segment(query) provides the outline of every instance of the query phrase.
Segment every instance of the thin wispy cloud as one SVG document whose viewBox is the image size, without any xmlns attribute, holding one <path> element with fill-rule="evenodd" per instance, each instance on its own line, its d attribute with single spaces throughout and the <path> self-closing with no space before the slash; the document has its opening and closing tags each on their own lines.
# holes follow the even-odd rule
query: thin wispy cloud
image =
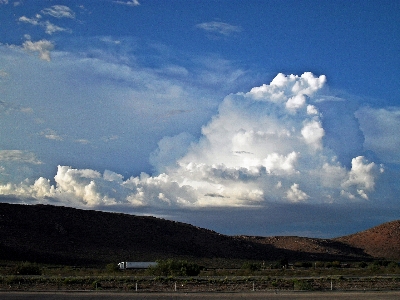
<svg viewBox="0 0 400 300">
<path fill-rule="evenodd" d="M 34 164 L 37 165 L 42 163 L 41 161 L 37 159 L 34 153 L 28 151 L 18 150 L 0 150 L 0 163 L 3 162 L 14 162 Z"/>
<path fill-rule="evenodd" d="M 28 23 L 34 25 L 38 25 L 39 23 L 39 19 L 41 19 L 41 17 L 42 16 L 38 15 L 37 14 L 35 18 L 29 18 L 25 16 L 20 17 L 19 20 L 21 22 Z"/>
<path fill-rule="evenodd" d="M 77 143 L 79 143 L 85 145 L 90 144 L 90 141 L 86 139 L 78 139 L 74 141 Z"/>
<path fill-rule="evenodd" d="M 51 23 L 52 22 L 46 21 L 43 25 L 45 28 L 45 32 L 50 35 L 51 35 L 56 32 L 71 32 L 71 30 L 66 28 L 63 28 Z"/>
<path fill-rule="evenodd" d="M 43 27 L 45 29 L 45 33 L 51 35 L 56 32 L 67 32 L 71 33 L 71 29 L 61 27 L 54 24 L 47 20 L 45 21 L 41 21 L 42 17 L 39 13 L 33 18 L 29 18 L 25 16 L 20 17 L 18 20 L 21 22 L 31 24 L 31 25 Z"/>
<path fill-rule="evenodd" d="M 54 6 L 47 8 L 43 9 L 41 12 L 46 15 L 49 15 L 56 18 L 69 18 L 73 19 L 75 18 L 75 14 L 69 7 L 62 5 L 54 5 Z"/>
<path fill-rule="evenodd" d="M 40 136 L 41 136 L 47 139 L 52 140 L 59 141 L 63 141 L 63 139 L 55 130 L 49 129 L 48 128 L 41 132 L 40 131 Z"/>
<path fill-rule="evenodd" d="M 135 6 L 139 6 L 140 4 L 138 0 L 134 0 L 130 1 L 113 1 L 113 2 L 118 4 L 130 6 L 134 7 Z"/>
<path fill-rule="evenodd" d="M 25 107 L 11 103 L 3 101 L 0 100 L 0 114 L 1 112 L 9 114 L 13 112 L 21 112 L 27 114 L 34 112 L 32 111 L 34 110 L 30 107 Z M 0 77 L 6 78 L 9 76 L 8 73 L 4 72 L 5 71 L 0 70 Z"/>
<path fill-rule="evenodd" d="M 10 75 L 5 71 L 0 69 L 0 78 L 5 78 Z"/>
<path fill-rule="evenodd" d="M 109 142 L 114 141 L 119 139 L 121 138 L 117 135 L 113 135 L 109 136 L 105 136 L 101 137 L 101 140 L 105 142 Z"/>
<path fill-rule="evenodd" d="M 237 26 L 222 22 L 213 21 L 211 22 L 207 22 L 201 23 L 196 25 L 197 28 L 202 29 L 209 33 L 218 34 L 225 36 L 229 36 L 233 34 L 238 33 L 242 31 L 242 28 L 239 26 Z"/>
</svg>

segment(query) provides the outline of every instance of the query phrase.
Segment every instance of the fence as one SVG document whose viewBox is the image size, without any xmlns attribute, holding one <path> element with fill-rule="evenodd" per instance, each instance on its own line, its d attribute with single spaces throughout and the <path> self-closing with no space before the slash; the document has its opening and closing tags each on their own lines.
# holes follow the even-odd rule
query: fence
<svg viewBox="0 0 400 300">
<path fill-rule="evenodd" d="M 124 276 L 60 277 L 30 276 L 0 276 L 0 290 L 101 290 L 139 292 L 232 292 L 259 291 L 274 291 L 313 290 L 317 291 L 336 290 L 351 290 L 355 291 L 360 290 L 400 290 L 400 275 L 395 275 L 391 276 L 359 277 L 345 277 L 341 276 L 313 278 L 265 277 L 175 277 L 138 277 Z"/>
</svg>

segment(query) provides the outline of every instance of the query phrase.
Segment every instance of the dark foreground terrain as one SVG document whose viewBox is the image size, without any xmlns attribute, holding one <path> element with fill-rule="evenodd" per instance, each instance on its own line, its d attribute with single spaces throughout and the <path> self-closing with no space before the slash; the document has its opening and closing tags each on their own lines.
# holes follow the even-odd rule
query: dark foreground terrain
<svg viewBox="0 0 400 300">
<path fill-rule="evenodd" d="M 391 260 L 400 259 L 400 221 L 391 222 L 350 236 L 333 239 L 323 239 L 300 237 L 268 237 L 228 236 L 209 230 L 182 223 L 157 218 L 70 208 L 46 205 L 24 205 L 0 203 L 0 261 L 26 261 L 51 264 L 61 264 L 73 266 L 101 266 L 122 261 L 152 261 L 171 258 L 188 259 L 207 259 L 275 261 L 284 259 L 288 261 L 371 261 L 375 259 L 384 259 Z"/>
<path fill-rule="evenodd" d="M 267 276 L 198 276 L 194 277 L 126 276 L 63 277 L 59 276 L 9 276 L 0 278 L 0 292 L 46 292 L 51 291 L 58 292 L 62 291 L 69 292 L 83 291 L 88 292 L 152 293 L 161 292 L 198 293 L 232 293 L 255 292 L 321 291 L 325 292 L 342 291 L 400 291 L 400 275 L 383 275 L 381 276 L 310 276 L 306 277 L 284 276 L 275 277 Z"/>
<path fill-rule="evenodd" d="M 26 299 L 33 300 L 64 300 L 85 299 L 89 300 L 100 299 L 104 300 L 131 299 L 165 300 L 176 299 L 255 299 L 280 299 L 284 300 L 301 299 L 321 299 L 366 300 L 392 300 L 400 298 L 400 292 L 389 291 L 385 292 L 365 291 L 367 292 L 281 292 L 277 293 L 273 292 L 257 292 L 235 293 L 151 293 L 147 294 L 141 293 L 106 293 L 102 292 L 84 293 L 80 292 L 68 293 L 59 292 L 41 293 L 9 292 L 0 292 L 1 299 L 6 300 Z"/>
</svg>

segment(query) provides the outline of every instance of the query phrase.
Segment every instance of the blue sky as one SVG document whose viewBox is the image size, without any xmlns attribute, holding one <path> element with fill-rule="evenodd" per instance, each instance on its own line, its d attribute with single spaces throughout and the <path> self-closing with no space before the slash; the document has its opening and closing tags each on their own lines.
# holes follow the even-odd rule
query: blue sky
<svg viewBox="0 0 400 300">
<path fill-rule="evenodd" d="M 31 204 L 42 203 L 156 216 L 189 223 L 228 234 L 275 235 L 295 235 L 329 237 L 347 234 L 398 218 L 400 211 L 398 201 L 400 173 L 400 86 L 398 78 L 400 68 L 400 3 L 396 1 L 165 1 L 22 1 L 0 0 L 0 201 Z"/>
</svg>

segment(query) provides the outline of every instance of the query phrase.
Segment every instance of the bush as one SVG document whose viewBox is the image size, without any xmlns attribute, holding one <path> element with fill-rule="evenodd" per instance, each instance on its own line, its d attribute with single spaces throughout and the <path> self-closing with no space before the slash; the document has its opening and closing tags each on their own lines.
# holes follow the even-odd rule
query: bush
<svg viewBox="0 0 400 300">
<path fill-rule="evenodd" d="M 389 263 L 387 267 L 388 268 L 392 269 L 393 270 L 394 270 L 399 268 L 399 264 L 395 262 L 393 262 L 393 261 Z"/>
<path fill-rule="evenodd" d="M 96 280 L 92 282 L 92 288 L 98 290 L 96 289 L 101 289 L 101 282 Z"/>
<path fill-rule="evenodd" d="M 294 280 L 293 285 L 294 290 L 312 290 L 313 288 L 311 283 L 305 280 L 296 280 L 298 279 Z"/>
<path fill-rule="evenodd" d="M 332 261 L 334 262 L 329 262 L 325 264 L 326 268 L 340 268 L 341 266 L 341 265 L 340 261 Z"/>
<path fill-rule="evenodd" d="M 157 261 L 157 265 L 153 266 L 148 269 L 148 273 L 153 275 L 164 276 L 196 276 L 200 274 L 201 268 L 200 266 L 194 263 L 190 263 L 186 261 L 179 260 L 175 260 L 169 259 L 171 260 L 163 260 Z"/>
<path fill-rule="evenodd" d="M 381 266 L 386 267 L 390 264 L 390 261 L 385 260 L 381 260 L 379 261 L 374 261 L 373 264 L 379 267 Z"/>
<path fill-rule="evenodd" d="M 363 261 L 364 262 L 361 262 L 358 264 L 359 268 L 365 268 L 369 265 L 367 263 Z"/>
<path fill-rule="evenodd" d="M 284 268 L 287 268 L 288 264 L 288 259 L 286 258 L 282 258 L 279 262 L 280 266 Z"/>
<path fill-rule="evenodd" d="M 114 273 L 118 271 L 119 270 L 119 266 L 118 265 L 114 263 L 109 263 L 111 264 L 107 264 L 105 268 L 108 273 Z"/>
<path fill-rule="evenodd" d="M 310 262 L 298 262 L 294 263 L 294 266 L 298 268 L 310 268 L 312 267 L 312 263 Z"/>
<path fill-rule="evenodd" d="M 16 266 L 14 273 L 17 275 L 41 275 L 42 273 L 41 269 L 37 264 L 33 263 L 26 262 Z"/>
<path fill-rule="evenodd" d="M 247 262 L 246 262 L 242 265 L 241 269 L 250 271 L 252 272 L 260 270 L 260 265 L 255 263 Z"/>
</svg>

